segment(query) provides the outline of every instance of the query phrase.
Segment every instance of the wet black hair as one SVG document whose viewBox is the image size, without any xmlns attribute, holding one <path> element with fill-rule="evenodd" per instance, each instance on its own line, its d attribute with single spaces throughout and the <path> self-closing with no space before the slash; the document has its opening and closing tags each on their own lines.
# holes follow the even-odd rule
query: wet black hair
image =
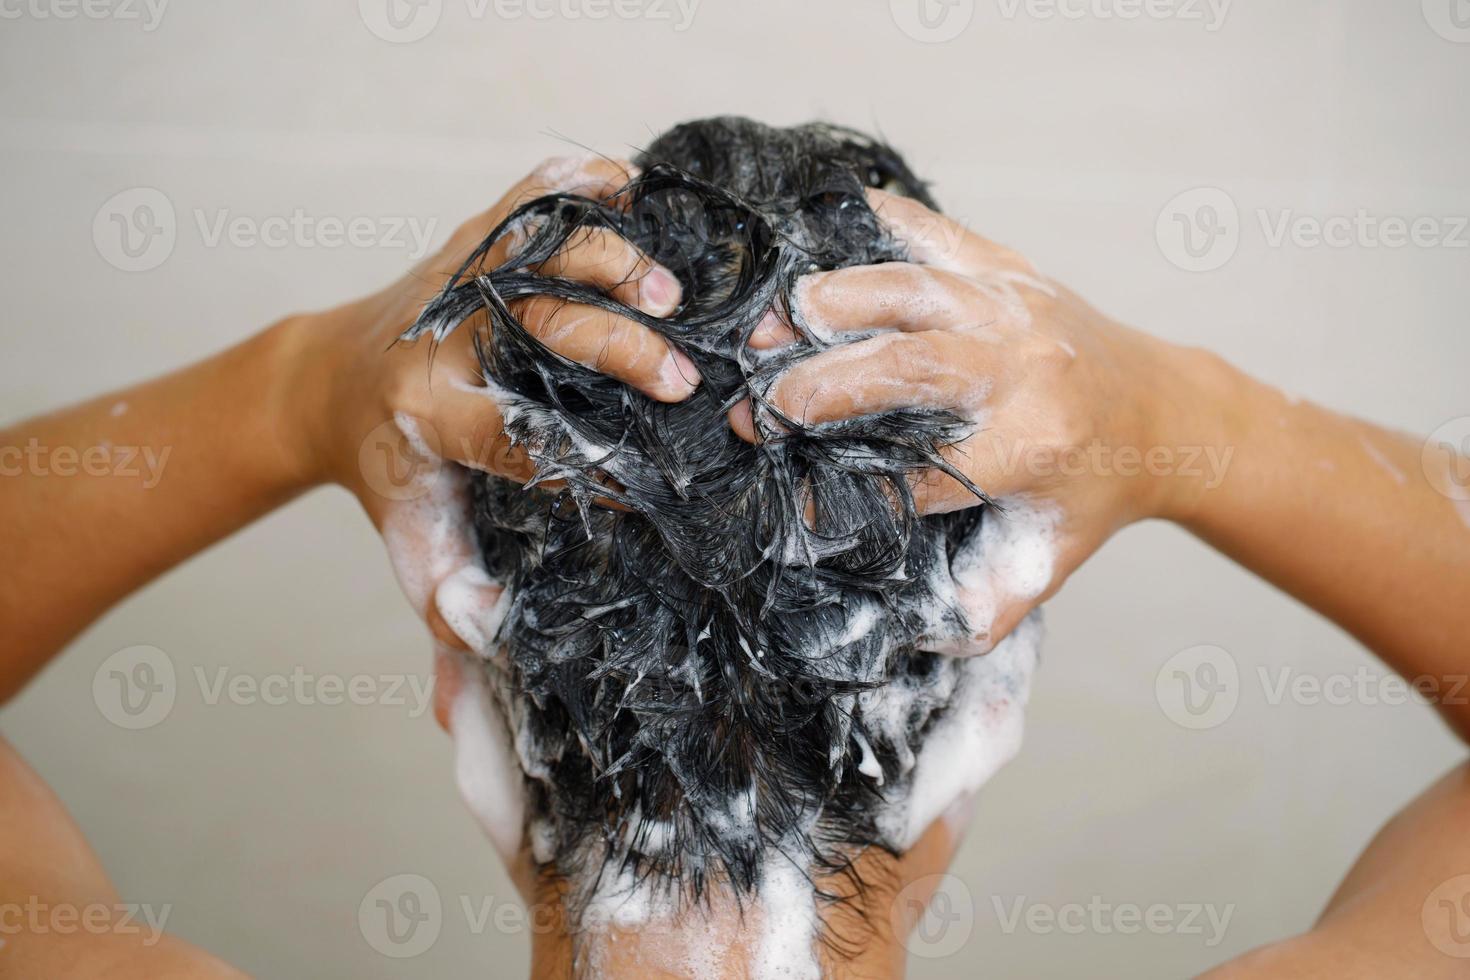
<svg viewBox="0 0 1470 980">
<path fill-rule="evenodd" d="M 478 473 L 473 484 L 474 523 L 486 567 L 512 597 L 499 634 L 505 651 L 485 663 L 509 717 L 528 791 L 527 828 L 545 870 L 568 877 L 584 900 L 604 877 L 628 875 L 695 901 L 720 884 L 744 895 L 759 886 L 765 862 L 777 851 L 819 874 L 847 871 L 864 848 L 902 849 L 879 815 L 901 794 L 926 730 L 946 709 L 948 659 L 918 648 L 919 638 L 967 632 L 947 587 L 949 559 L 985 516 L 983 505 L 946 516 L 918 516 L 908 481 L 918 471 L 938 466 L 987 498 L 939 455 L 971 427 L 949 411 L 909 409 L 814 425 L 783 415 L 763 399 L 775 375 L 823 349 L 791 297 L 796 278 L 814 271 L 905 260 L 906 248 L 885 229 L 864 194 L 875 186 L 934 205 L 925 186 L 892 148 L 851 130 L 819 124 L 777 129 L 738 117 L 682 124 L 658 138 L 635 160 L 641 171 L 616 202 L 557 192 L 526 203 L 501 224 L 423 312 L 407 337 L 442 336 L 471 320 L 485 377 L 500 396 L 509 434 L 527 449 L 538 470 L 530 487 Z M 512 310 L 516 299 L 544 295 L 614 311 L 656 331 L 696 363 L 703 381 L 687 401 L 669 405 L 550 351 L 527 332 Z M 683 287 L 683 306 L 664 320 L 625 306 L 594 287 L 533 271 L 574 237 L 596 227 L 617 231 L 675 274 Z M 759 319 L 773 308 L 793 323 L 803 340 L 777 353 L 758 354 L 746 344 Z M 866 692 L 907 687 L 901 724 L 879 725 L 864 712 Z M 757 403 L 758 446 L 735 437 L 725 412 L 747 396 Z M 491 245 L 510 236 L 514 255 L 496 268 L 484 264 Z"/>
</svg>

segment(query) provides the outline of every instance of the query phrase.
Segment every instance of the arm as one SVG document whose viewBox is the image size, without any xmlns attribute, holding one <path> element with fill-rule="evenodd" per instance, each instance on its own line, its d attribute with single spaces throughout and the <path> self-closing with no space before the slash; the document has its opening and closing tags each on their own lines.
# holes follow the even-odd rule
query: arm
<svg viewBox="0 0 1470 980">
<path fill-rule="evenodd" d="M 448 483 L 462 480 L 463 467 L 442 464 L 438 456 L 513 477 L 529 475 L 527 460 L 508 445 L 497 406 L 481 382 L 470 330 L 458 330 L 440 345 L 394 343 L 428 298 L 518 202 L 555 189 L 610 196 L 629 178 L 627 165 L 595 159 L 575 167 L 553 161 L 523 181 L 496 205 L 459 228 L 442 251 L 378 294 L 323 313 L 289 318 L 226 352 L 170 375 L 0 431 L 0 593 L 0 702 L 9 698 L 72 638 L 113 604 L 169 568 L 314 486 L 336 482 L 354 492 L 376 525 L 473 561 L 465 542 L 430 537 L 439 522 L 399 477 L 427 464 Z M 126 921 L 68 930 L 28 928 L 25 917 L 32 906 L 69 916 L 101 915 L 119 901 L 95 855 L 45 784 L 0 739 L 0 974 L 29 976 L 234 977 L 241 975 L 196 949 L 159 934 L 129 932 Z M 660 400 L 679 401 L 693 391 L 699 375 L 654 332 L 629 320 L 576 304 L 539 305 L 532 301 L 516 309 L 526 328 L 557 352 L 622 379 Z M 541 270 L 598 285 L 652 315 L 667 315 L 681 302 L 677 281 L 609 231 L 581 236 Z M 411 599 L 428 619 L 436 577 Z M 433 623 L 446 642 L 461 643 L 442 623 Z"/>
<path fill-rule="evenodd" d="M 877 332 L 875 336 L 803 360 L 776 381 L 765 396 L 771 409 L 735 406 L 730 423 L 745 439 L 768 437 L 783 416 L 812 423 L 915 404 L 954 411 L 977 422 L 975 434 L 944 452 L 950 464 L 999 500 L 987 577 L 957 584 L 975 635 L 966 652 L 982 653 L 1057 589 L 1114 531 L 1136 520 L 1171 519 L 1347 629 L 1401 673 L 1449 692 L 1470 669 L 1470 507 L 1453 495 L 1466 460 L 1442 445 L 1421 454 L 1419 442 L 1287 397 L 1205 353 L 1174 347 L 1107 319 L 1064 288 L 1042 281 L 1025 259 L 910 201 L 873 192 L 877 212 L 909 246 L 914 262 L 814 273 L 798 283 L 796 320 L 812 333 Z M 1446 954 L 1444 942 L 1459 942 L 1457 955 L 1470 954 L 1470 878 L 1445 883 L 1470 871 L 1470 769 L 1461 766 L 1404 810 L 1375 838 L 1310 934 L 1256 952 L 1209 975 L 1213 979 L 1462 975 L 1464 961 Z M 912 487 L 919 506 L 930 513 L 974 505 L 975 499 L 954 478 L 935 472 Z M 796 333 L 786 318 L 769 322 L 751 341 L 762 348 L 790 342 Z M 1463 738 L 1470 733 L 1470 707 L 1458 700 L 1437 707 Z"/>
<path fill-rule="evenodd" d="M 944 452 L 949 462 L 1000 502 L 999 524 L 1042 525 L 1034 539 L 1049 552 L 1045 579 L 1000 573 L 970 588 L 970 611 L 987 613 L 969 652 L 983 652 L 1047 597 L 1118 528 L 1149 517 L 1172 520 L 1349 630 L 1396 669 L 1412 677 L 1470 672 L 1463 637 L 1470 635 L 1470 506 L 1450 497 L 1454 474 L 1468 463 L 1445 448 L 1421 466 L 1420 442 L 1288 397 L 1201 351 L 1179 348 L 1117 324 L 1060 286 L 1043 281 L 1026 260 L 910 200 L 872 192 L 877 209 L 918 261 L 816 273 L 801 280 L 794 294 L 810 330 L 879 332 L 875 336 L 803 360 L 777 380 L 765 397 L 778 412 L 812 423 L 916 404 L 951 410 L 977 421 L 975 434 Z M 976 499 L 955 479 L 935 471 L 913 487 L 920 510 L 933 513 L 974 505 Z M 731 412 L 732 426 L 747 439 L 759 438 L 748 403 Z M 775 321 L 752 340 L 768 347 L 791 340 L 791 327 Z M 1446 716 L 1462 733 L 1470 732 L 1470 706 L 1443 705 Z"/>
<path fill-rule="evenodd" d="M 399 418 L 416 419 L 416 433 L 449 459 L 514 476 L 530 475 L 524 457 L 508 447 L 495 403 L 482 385 L 468 329 L 456 331 L 430 355 L 429 343 L 394 344 L 430 295 L 517 203 L 551 189 L 550 171 L 567 178 L 557 186 L 595 195 L 611 193 L 627 180 L 627 165 L 597 159 L 575 171 L 563 164 L 533 173 L 494 207 L 461 226 L 442 250 L 384 291 L 325 313 L 289 318 L 217 356 L 162 378 L 0 430 L 0 512 L 7 516 L 0 528 L 0 619 L 6 637 L 0 653 L 0 702 L 12 696 L 49 658 L 110 606 L 171 567 L 314 486 L 335 482 L 353 491 L 380 528 L 400 503 L 387 468 L 419 464 L 397 428 Z M 699 376 L 655 334 L 640 325 L 588 307 L 547 305 L 521 309 L 520 316 L 550 347 L 672 402 L 688 396 Z M 597 283 L 653 315 L 666 315 L 679 303 L 678 282 L 610 233 L 583 238 L 549 263 L 558 274 Z M 399 460 L 374 453 L 386 430 Z"/>
<path fill-rule="evenodd" d="M 1212 432 L 1213 444 L 1235 448 L 1234 463 L 1216 489 L 1189 488 L 1165 514 L 1252 571 L 1286 591 L 1346 629 L 1406 678 L 1431 681 L 1428 692 L 1451 690 L 1446 676 L 1470 673 L 1470 601 L 1470 506 L 1451 496 L 1453 473 L 1465 461 L 1441 446 L 1421 455 L 1422 442 L 1307 403 L 1297 402 L 1209 357 L 1191 375 L 1200 391 L 1191 428 Z M 1437 707 L 1462 738 L 1470 734 L 1470 707 L 1457 698 Z"/>
</svg>

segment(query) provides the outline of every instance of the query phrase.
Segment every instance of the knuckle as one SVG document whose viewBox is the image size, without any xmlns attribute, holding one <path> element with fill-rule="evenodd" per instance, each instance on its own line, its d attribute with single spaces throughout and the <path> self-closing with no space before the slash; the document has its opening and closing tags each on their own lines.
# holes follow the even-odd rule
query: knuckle
<svg viewBox="0 0 1470 980">
<path fill-rule="evenodd" d="M 882 202 L 882 208 L 885 218 L 900 223 L 908 223 L 925 214 L 933 214 L 917 200 L 900 195 L 888 195 Z"/>
<path fill-rule="evenodd" d="M 891 377 L 922 377 L 940 373 L 951 359 L 945 356 L 950 344 L 950 336 L 942 331 L 925 331 L 918 333 L 898 334 L 878 339 L 884 341 L 885 359 Z"/>
<path fill-rule="evenodd" d="M 816 272 L 803 277 L 799 283 L 797 301 L 803 313 L 809 316 L 827 317 L 835 278 L 850 270 L 839 270 L 827 272 Z"/>
<path fill-rule="evenodd" d="M 767 402 L 784 414 L 791 416 L 799 408 L 809 402 L 814 389 L 811 369 L 802 364 L 795 367 L 779 378 L 766 393 Z"/>
<path fill-rule="evenodd" d="M 1067 349 L 1062 343 L 1052 337 L 1028 331 L 1026 336 L 1024 356 L 1027 361 L 1035 363 L 1050 370 L 1055 368 L 1068 366 L 1073 360 Z"/>
<path fill-rule="evenodd" d="M 990 245 L 994 252 L 996 262 L 1003 267 L 1023 272 L 1030 272 L 1033 266 L 1024 255 L 1012 248 L 991 242 Z"/>
<path fill-rule="evenodd" d="M 417 370 L 397 370 L 389 373 L 383 382 L 383 395 L 389 417 L 400 412 L 420 418 L 424 413 L 423 397 L 425 388 L 421 372 Z"/>
<path fill-rule="evenodd" d="M 558 179 L 569 172 L 576 170 L 581 162 L 580 158 L 570 155 L 555 155 L 544 158 L 536 165 L 528 176 L 529 181 L 542 183 L 553 186 Z"/>
<path fill-rule="evenodd" d="M 535 296 L 519 302 L 519 308 L 514 310 L 525 330 L 534 336 L 541 337 L 552 327 L 559 312 L 565 306 L 560 300 L 549 296 Z"/>
<path fill-rule="evenodd" d="M 905 368 L 912 363 L 912 359 L 920 353 L 921 345 L 914 342 L 910 335 L 898 335 L 891 338 L 880 338 L 885 342 L 877 346 L 873 353 L 872 362 L 882 376 L 889 379 L 901 377 L 905 372 Z"/>
<path fill-rule="evenodd" d="M 640 250 L 617 233 L 609 229 L 600 229 L 598 237 L 599 261 L 619 276 L 627 276 L 637 272 L 650 263 Z"/>
</svg>

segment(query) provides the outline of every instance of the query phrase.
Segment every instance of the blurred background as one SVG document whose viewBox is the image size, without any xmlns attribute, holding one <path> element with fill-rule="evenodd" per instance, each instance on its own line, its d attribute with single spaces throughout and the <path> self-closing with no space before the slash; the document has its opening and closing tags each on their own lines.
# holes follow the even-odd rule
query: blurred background
<svg viewBox="0 0 1470 980">
<path fill-rule="evenodd" d="M 1470 12 L 1464 0 L 913 0 L 785 3 L 778 0 L 87 0 L 0 0 L 0 259 L 6 299 L 0 417 L 11 421 L 200 359 L 288 313 L 331 305 L 384 284 L 545 157 L 590 148 L 623 155 L 681 119 L 734 112 L 781 125 L 821 118 L 883 133 L 928 178 L 945 208 L 1125 321 L 1180 343 L 1206 346 L 1294 395 L 1423 435 L 1470 412 L 1464 369 L 1470 361 L 1466 94 L 1470 91 Z M 530 923 L 452 784 L 450 745 L 429 712 L 430 643 L 398 591 L 372 527 L 343 490 L 315 492 L 168 575 L 102 619 L 0 716 L 0 728 L 61 795 L 128 899 L 168 911 L 169 929 L 263 978 L 512 977 L 526 972 Z M 1023 753 L 987 787 L 937 920 L 912 942 L 912 977 L 1185 976 L 1308 926 L 1375 828 L 1464 753 L 1428 709 L 1409 700 L 1350 638 L 1169 525 L 1138 525 L 1115 538 L 1054 600 Z M 407 888 L 437 913 L 408 941 L 381 916 Z M 146 661 L 166 696 L 123 704 L 112 681 Z"/>
</svg>

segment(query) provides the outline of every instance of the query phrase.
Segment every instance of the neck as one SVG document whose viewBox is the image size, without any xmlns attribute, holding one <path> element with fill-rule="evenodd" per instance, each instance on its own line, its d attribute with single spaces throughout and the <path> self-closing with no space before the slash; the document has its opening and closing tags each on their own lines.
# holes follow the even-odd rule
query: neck
<svg viewBox="0 0 1470 980">
<path fill-rule="evenodd" d="M 846 897 L 812 906 L 809 893 L 803 896 L 804 910 L 787 888 L 764 889 L 741 908 L 729 896 L 712 898 L 709 907 L 687 911 L 672 919 L 649 914 L 644 904 L 633 910 L 613 902 L 598 912 L 596 924 L 573 931 L 568 924 L 565 881 L 549 880 L 538 884 L 533 891 L 543 927 L 534 932 L 531 977 L 535 980 L 755 980 L 887 980 L 904 977 L 905 940 L 926 906 L 957 845 L 955 830 L 941 819 L 901 858 L 874 849 L 858 856 L 850 873 L 816 882 L 823 892 Z"/>
</svg>

